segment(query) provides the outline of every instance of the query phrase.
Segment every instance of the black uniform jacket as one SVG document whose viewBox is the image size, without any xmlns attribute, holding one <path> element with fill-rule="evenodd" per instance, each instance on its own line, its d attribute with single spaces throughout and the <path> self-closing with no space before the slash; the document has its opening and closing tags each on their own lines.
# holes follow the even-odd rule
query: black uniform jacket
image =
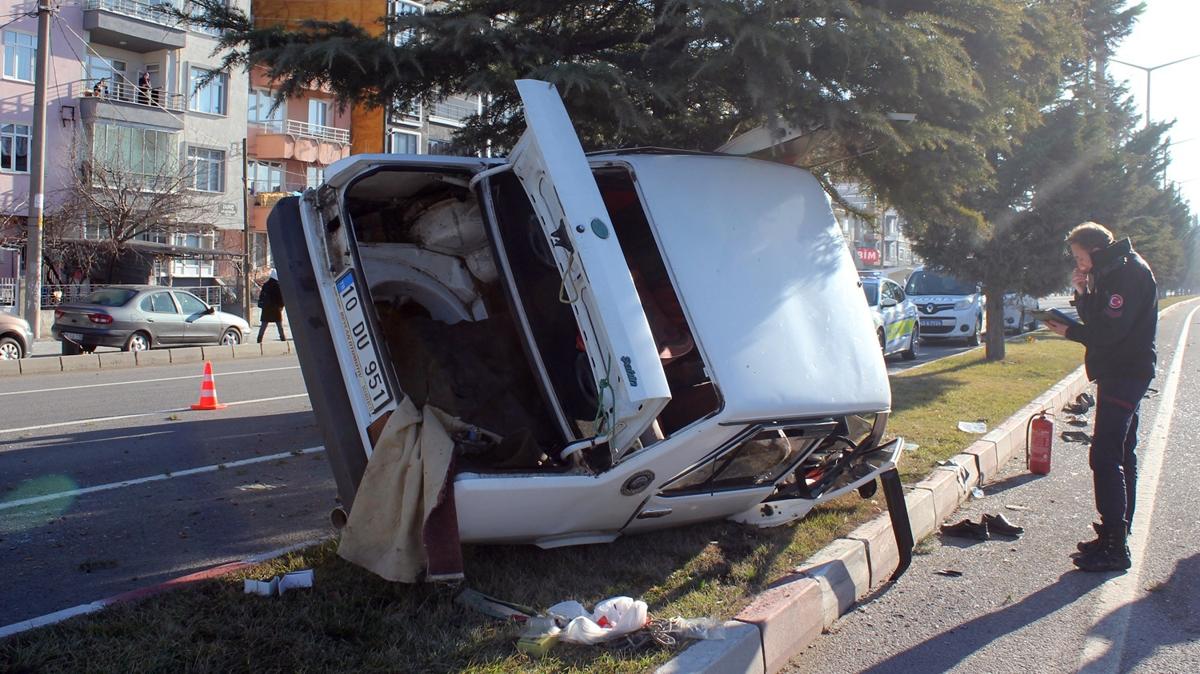
<svg viewBox="0 0 1200 674">
<path fill-rule="evenodd" d="M 1133 249 L 1130 241 L 1126 239 L 1092 253 L 1094 290 L 1085 294 L 1076 293 L 1074 302 L 1082 324 L 1070 326 L 1066 338 L 1085 344 L 1086 349 L 1085 364 L 1089 380 L 1118 378 L 1151 380 L 1155 375 L 1156 355 L 1155 342 L 1158 310 L 1156 282 L 1149 266 Z"/>
</svg>

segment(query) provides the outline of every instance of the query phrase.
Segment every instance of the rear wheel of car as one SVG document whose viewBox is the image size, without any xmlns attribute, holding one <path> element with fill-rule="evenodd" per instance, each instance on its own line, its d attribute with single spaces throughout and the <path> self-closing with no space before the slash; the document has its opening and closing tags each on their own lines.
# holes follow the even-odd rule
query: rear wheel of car
<svg viewBox="0 0 1200 674">
<path fill-rule="evenodd" d="M 229 328 L 223 335 L 220 341 L 220 345 L 237 345 L 241 343 L 242 337 L 241 332 L 235 328 Z"/>
<path fill-rule="evenodd" d="M 23 354 L 20 343 L 10 337 L 0 338 L 0 360 L 16 360 L 21 358 Z"/>
<path fill-rule="evenodd" d="M 967 344 L 970 346 L 977 346 L 981 343 L 982 321 L 981 319 L 977 319 L 977 323 L 973 332 L 967 339 Z"/>
<path fill-rule="evenodd" d="M 920 338 L 920 332 L 919 323 L 913 327 L 910 337 L 909 347 L 900 355 L 906 360 L 914 360 L 919 356 Z"/>
<path fill-rule="evenodd" d="M 123 347 L 123 351 L 144 351 L 150 349 L 150 336 L 143 332 L 134 332 L 128 339 Z"/>
</svg>

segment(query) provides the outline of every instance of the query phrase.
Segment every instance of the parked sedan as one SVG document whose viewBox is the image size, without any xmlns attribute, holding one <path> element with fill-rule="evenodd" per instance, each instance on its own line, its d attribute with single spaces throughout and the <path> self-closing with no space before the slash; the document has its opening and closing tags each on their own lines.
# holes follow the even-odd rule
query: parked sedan
<svg viewBox="0 0 1200 674">
<path fill-rule="evenodd" d="M 0 312 L 0 360 L 13 360 L 28 356 L 33 342 L 33 336 L 28 322 L 15 315 Z"/>
<path fill-rule="evenodd" d="M 1017 293 L 1007 293 L 1004 297 L 1004 327 L 1006 331 L 1012 331 L 1019 334 L 1027 329 L 1034 330 L 1038 328 L 1039 324 L 1033 313 L 1040 309 L 1039 301 L 1031 296 Z"/>
<path fill-rule="evenodd" d="M 158 286 L 121 285 L 108 287 L 94 291 L 79 302 L 56 307 L 52 336 L 63 343 L 63 354 L 72 354 L 94 351 L 97 346 L 118 347 L 126 351 L 140 351 L 159 346 L 229 344 L 240 344 L 249 333 L 249 324 L 240 317 L 216 310 L 189 292 Z"/>
</svg>

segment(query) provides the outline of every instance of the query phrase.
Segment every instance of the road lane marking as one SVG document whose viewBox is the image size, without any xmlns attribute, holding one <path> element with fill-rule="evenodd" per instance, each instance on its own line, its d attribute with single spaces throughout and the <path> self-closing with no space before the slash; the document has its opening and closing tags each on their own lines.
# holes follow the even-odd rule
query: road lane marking
<svg viewBox="0 0 1200 674">
<path fill-rule="evenodd" d="M 111 382 L 17 391 L 0 393 L 0 397 L 7 396 L 32 394 L 124 385 L 152 383 L 196 379 L 202 379 L 203 374 L 147 379 L 140 380 Z M 239 371 L 224 372 L 214 375 L 218 378 L 240 375 L 300 369 L 300 366 L 286 366 L 288 367 L 267 368 Z"/>
<path fill-rule="evenodd" d="M 1159 400 L 1155 422 L 1146 445 L 1146 450 L 1139 461 L 1139 475 L 1136 514 L 1141 523 L 1136 526 L 1128 541 L 1133 565 L 1128 572 L 1105 582 L 1101 587 L 1097 607 L 1078 662 L 1077 671 L 1081 674 L 1115 673 L 1120 670 L 1132 604 L 1136 598 L 1151 525 L 1164 456 L 1175 409 L 1175 401 L 1191 325 L 1200 307 L 1191 310 L 1184 322 Z"/>
<path fill-rule="evenodd" d="M 260 463 L 283 459 L 293 456 L 300 456 L 324 451 L 324 446 L 317 446 L 292 451 L 181 470 L 168 472 L 117 482 L 98 485 L 0 503 L 0 511 L 37 504 L 60 499 L 68 498 L 160 481 L 206 473 Z"/>
<path fill-rule="evenodd" d="M 98 417 L 24 427 L 0 429 L 0 434 L 8 434 L 43 430 L 78 425 L 135 419 L 159 415 L 191 411 L 190 407 L 182 407 L 135 414 Z M 307 393 L 271 397 L 249 400 L 229 402 L 224 403 L 229 406 L 238 406 L 298 398 L 307 398 Z"/>
</svg>

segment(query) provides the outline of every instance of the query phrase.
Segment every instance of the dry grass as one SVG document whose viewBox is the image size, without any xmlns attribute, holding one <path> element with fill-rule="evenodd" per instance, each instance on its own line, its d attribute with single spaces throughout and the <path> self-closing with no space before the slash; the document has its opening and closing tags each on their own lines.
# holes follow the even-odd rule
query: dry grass
<svg viewBox="0 0 1200 674">
<path fill-rule="evenodd" d="M 1174 304 L 1187 301 L 1199 297 L 1196 295 L 1178 295 L 1164 298 L 1159 301 L 1159 307 L 1160 311 L 1165 309 Z"/>
<path fill-rule="evenodd" d="M 672 652 L 657 650 L 635 653 L 560 646 L 544 659 L 531 660 L 514 651 L 516 628 L 454 605 L 446 588 L 391 584 L 340 560 L 331 542 L 266 564 L 249 572 L 0 641 L 0 671 L 261 671 L 376 670 L 415 672 L 644 672 L 671 658 Z M 571 597 L 587 604 L 618 593 L 644 598 L 658 616 L 733 616 L 759 591 L 840 534 L 881 512 L 882 496 L 866 502 L 853 495 L 817 510 L 799 524 L 762 531 L 722 521 L 620 539 L 613 544 L 544 551 L 529 547 L 506 546 L 468 547 L 465 552 L 470 586 L 488 594 L 541 608 Z M 964 354 L 895 377 L 892 431 L 922 446 L 904 460 L 908 479 L 926 475 L 933 462 L 958 452 L 973 439 L 955 428 L 957 421 L 984 419 L 994 426 L 1080 363 L 1078 345 L 1039 334 L 1032 342 L 1009 344 L 1007 361 L 986 364 L 979 353 Z M 316 587 L 273 599 L 241 594 L 241 577 L 265 578 L 298 567 L 316 569 Z"/>
</svg>

